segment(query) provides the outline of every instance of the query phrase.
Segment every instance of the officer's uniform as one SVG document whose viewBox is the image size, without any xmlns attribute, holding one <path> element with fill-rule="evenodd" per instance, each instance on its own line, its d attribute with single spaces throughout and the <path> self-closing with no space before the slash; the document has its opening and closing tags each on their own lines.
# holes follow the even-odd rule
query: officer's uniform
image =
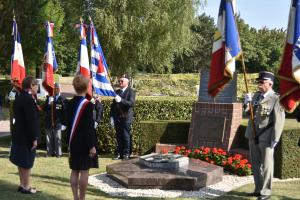
<svg viewBox="0 0 300 200">
<path fill-rule="evenodd" d="M 53 105 L 53 120 L 52 117 L 52 106 L 49 102 L 49 95 L 46 99 L 43 109 L 46 113 L 46 124 L 45 122 L 46 131 L 45 129 L 46 135 L 47 155 L 50 156 L 56 156 L 58 157 L 62 155 L 61 144 L 61 133 L 62 125 L 65 125 L 66 119 L 66 99 L 60 95 L 59 95 L 52 97 L 54 98 Z"/>
<path fill-rule="evenodd" d="M 254 115 L 254 122 L 256 133 L 256 139 L 254 136 L 251 120 L 249 120 L 245 135 L 249 140 L 249 145 L 251 160 L 253 174 L 254 178 L 255 186 L 255 193 L 268 196 L 271 195 L 271 188 L 273 175 L 274 161 L 273 155 L 274 153 L 274 148 L 271 147 L 272 142 L 279 142 L 284 125 L 285 118 L 285 114 L 283 109 L 279 103 L 279 95 L 271 89 L 264 94 L 260 92 L 256 92 L 252 98 L 252 103 Z M 256 80 L 268 80 L 263 77 L 268 76 L 268 74 L 263 74 L 266 72 L 260 72 L 260 77 Z M 247 107 L 245 111 L 249 111 Z"/>
</svg>

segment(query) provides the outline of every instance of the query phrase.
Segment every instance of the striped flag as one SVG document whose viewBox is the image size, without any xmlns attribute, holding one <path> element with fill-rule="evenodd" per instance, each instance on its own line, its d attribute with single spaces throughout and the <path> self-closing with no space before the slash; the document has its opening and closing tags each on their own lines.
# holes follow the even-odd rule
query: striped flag
<svg viewBox="0 0 300 200">
<path fill-rule="evenodd" d="M 55 55 L 52 37 L 53 37 L 54 23 L 51 23 L 47 22 L 45 28 L 46 26 L 47 33 L 47 37 L 46 42 L 44 59 L 43 76 L 43 85 L 49 94 L 49 95 L 53 96 L 54 94 L 54 72 L 57 71 L 58 67 Z"/>
<path fill-rule="evenodd" d="M 278 74 L 280 81 L 280 102 L 287 112 L 293 112 L 299 103 L 300 101 L 300 0 L 292 0 L 291 3 L 287 33 L 286 43 L 281 64 Z"/>
<path fill-rule="evenodd" d="M 241 53 L 238 30 L 236 25 L 235 16 L 235 0 L 221 0 L 217 25 L 217 30 L 214 35 L 214 40 L 212 54 L 210 69 L 210 74 L 208 86 L 208 91 L 211 96 L 215 97 L 233 77 L 235 70 L 235 62 Z"/>
<path fill-rule="evenodd" d="M 102 50 L 96 30 L 91 20 L 90 26 L 90 30 L 91 50 L 91 66 L 92 80 L 93 86 L 95 93 L 104 96 L 114 96 L 116 95 L 113 89 L 108 76 L 108 67 Z"/>
<path fill-rule="evenodd" d="M 81 74 L 90 80 L 90 82 L 88 88 L 87 98 L 90 99 L 92 98 L 92 85 L 90 72 L 89 65 L 89 61 L 87 45 L 87 41 L 86 36 L 87 36 L 86 31 L 86 25 L 81 22 L 80 26 L 79 24 L 80 37 L 81 41 L 79 51 L 78 58 L 77 73 Z"/>
<path fill-rule="evenodd" d="M 17 24 L 15 18 L 13 20 L 13 28 L 12 35 L 14 39 L 14 44 L 13 53 L 11 59 L 11 78 L 13 83 L 16 87 L 21 88 L 22 86 L 22 82 L 26 75 L 25 72 L 25 68 L 22 49 L 20 38 L 20 33 L 19 35 Z"/>
</svg>

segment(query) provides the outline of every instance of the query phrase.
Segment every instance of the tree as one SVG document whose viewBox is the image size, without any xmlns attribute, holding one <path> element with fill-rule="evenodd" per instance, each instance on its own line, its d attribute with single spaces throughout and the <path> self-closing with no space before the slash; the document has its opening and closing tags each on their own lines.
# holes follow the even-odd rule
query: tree
<svg viewBox="0 0 300 200">
<path fill-rule="evenodd" d="M 213 37 L 215 30 L 214 20 L 212 17 L 202 14 L 196 18 L 190 28 L 192 32 L 192 38 L 190 41 L 190 49 L 186 49 L 182 54 L 177 56 L 173 62 L 174 66 L 172 70 L 175 73 L 187 73 L 196 72 L 203 68 L 208 68 L 210 64 L 212 47 L 213 41 Z"/>
<path fill-rule="evenodd" d="M 286 32 L 282 29 L 269 29 L 265 27 L 261 29 L 255 30 L 257 29 L 251 27 L 242 19 L 238 16 L 237 20 L 240 37 L 241 44 L 245 59 L 245 63 L 247 68 L 247 72 L 256 72 L 260 71 L 265 70 L 276 72 L 280 64 L 283 48 L 285 41 Z M 240 67 L 237 69 L 241 69 Z"/>
<path fill-rule="evenodd" d="M 43 61 L 43 57 L 46 38 L 46 31 L 44 26 L 46 21 L 49 20 L 55 23 L 56 27 L 55 32 L 57 36 L 55 39 L 55 44 L 59 44 L 63 37 L 59 34 L 59 30 L 63 23 L 64 17 L 63 11 L 58 0 L 14 0 L 10 1 L 4 1 L 0 2 L 0 24 L 4 31 L 0 35 L 1 43 L 0 45 L 1 49 L 6 49 L 1 54 L 0 60 L 3 71 L 8 73 L 10 69 L 10 59 L 12 51 L 12 41 L 13 39 L 11 35 L 12 29 L 13 10 L 14 10 L 21 38 L 24 60 L 27 73 L 34 75 L 36 70 L 39 69 Z M 62 52 L 61 48 L 56 48 L 56 54 L 59 56 Z"/>
<path fill-rule="evenodd" d="M 189 45 L 191 37 L 191 32 L 189 28 L 194 19 L 195 13 L 199 4 L 199 0 L 189 0 L 185 1 L 175 0 L 147 0 L 143 1 L 137 0 L 133 0 L 129 1 L 125 0 L 99 0 L 95 2 L 96 11 L 94 23 L 96 26 L 108 63 L 114 74 L 124 72 L 135 73 L 137 70 L 151 72 L 162 72 L 171 71 L 173 57 L 182 53 Z"/>
</svg>

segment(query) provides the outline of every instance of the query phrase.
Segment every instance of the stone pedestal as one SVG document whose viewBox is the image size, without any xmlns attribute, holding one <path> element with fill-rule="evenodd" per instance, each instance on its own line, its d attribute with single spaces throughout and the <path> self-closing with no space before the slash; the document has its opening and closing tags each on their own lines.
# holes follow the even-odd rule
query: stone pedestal
<svg viewBox="0 0 300 200">
<path fill-rule="evenodd" d="M 128 188 L 133 189 L 153 189 L 155 188 L 169 190 L 199 190 L 200 188 L 208 186 L 222 181 L 223 173 L 223 168 L 197 159 L 193 159 L 189 158 L 188 161 L 189 161 L 187 165 L 182 166 L 177 170 L 171 170 L 155 168 L 151 168 L 140 165 L 138 159 L 134 159 L 120 162 L 112 164 L 106 166 L 107 175 L 119 183 Z"/>
<path fill-rule="evenodd" d="M 202 102 L 198 102 L 194 104 L 192 115 L 192 119 L 189 132 L 188 144 L 189 148 L 202 146 L 209 147 L 220 147 L 228 151 L 234 146 L 234 140 L 236 132 L 242 120 L 242 103 L 220 103 Z"/>
</svg>

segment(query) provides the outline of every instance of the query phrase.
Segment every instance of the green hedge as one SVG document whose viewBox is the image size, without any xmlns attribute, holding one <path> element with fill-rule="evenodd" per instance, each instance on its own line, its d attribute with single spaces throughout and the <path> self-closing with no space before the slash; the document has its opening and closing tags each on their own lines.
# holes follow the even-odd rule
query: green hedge
<svg viewBox="0 0 300 200">
<path fill-rule="evenodd" d="M 140 137 L 144 135 L 144 130 L 141 126 L 140 121 L 157 120 L 190 120 L 193 105 L 196 100 L 194 98 L 180 97 L 138 97 L 136 101 L 136 105 L 134 109 L 135 115 L 135 119 L 132 125 L 132 136 L 133 152 L 139 154 L 142 152 L 145 152 L 143 145 L 148 138 Z M 100 150 L 103 152 L 112 152 L 116 149 L 115 132 L 110 126 L 109 122 L 110 106 L 112 99 L 110 98 L 103 98 L 102 102 L 104 106 L 104 117 L 103 121 L 98 128 L 97 132 L 99 141 Z M 45 123 L 45 117 L 44 113 L 40 113 L 41 123 L 41 128 L 42 134 L 41 141 L 41 145 L 44 146 L 45 140 L 44 136 L 45 134 L 44 121 Z M 65 138 L 66 134 L 63 134 L 63 146 L 66 151 L 66 145 Z M 41 106 L 44 102 L 40 99 L 39 103 Z M 12 103 L 11 106 L 12 109 Z"/>
<path fill-rule="evenodd" d="M 145 135 L 144 130 L 141 126 L 141 121 L 166 120 L 191 120 L 192 107 L 195 101 L 195 98 L 179 97 L 137 97 L 136 104 L 134 109 L 135 115 L 135 119 L 132 125 L 132 140 L 133 152 L 139 154 L 146 151 L 145 150 L 144 144 L 148 138 L 141 137 Z M 116 144 L 115 141 L 115 131 L 110 127 L 109 122 L 109 115 L 110 109 L 111 99 L 103 99 L 104 109 L 104 120 L 101 124 L 98 129 L 98 134 L 100 146 L 101 150 L 105 152 L 114 152 Z"/>
<path fill-rule="evenodd" d="M 140 144 L 140 153 L 142 154 L 146 154 L 155 151 L 155 147 L 156 143 L 180 144 L 187 144 L 188 140 L 188 136 L 190 123 L 190 120 L 173 121 L 163 120 L 161 121 L 141 121 L 140 124 L 141 130 L 143 130 L 140 135 L 138 144 Z"/>
</svg>

